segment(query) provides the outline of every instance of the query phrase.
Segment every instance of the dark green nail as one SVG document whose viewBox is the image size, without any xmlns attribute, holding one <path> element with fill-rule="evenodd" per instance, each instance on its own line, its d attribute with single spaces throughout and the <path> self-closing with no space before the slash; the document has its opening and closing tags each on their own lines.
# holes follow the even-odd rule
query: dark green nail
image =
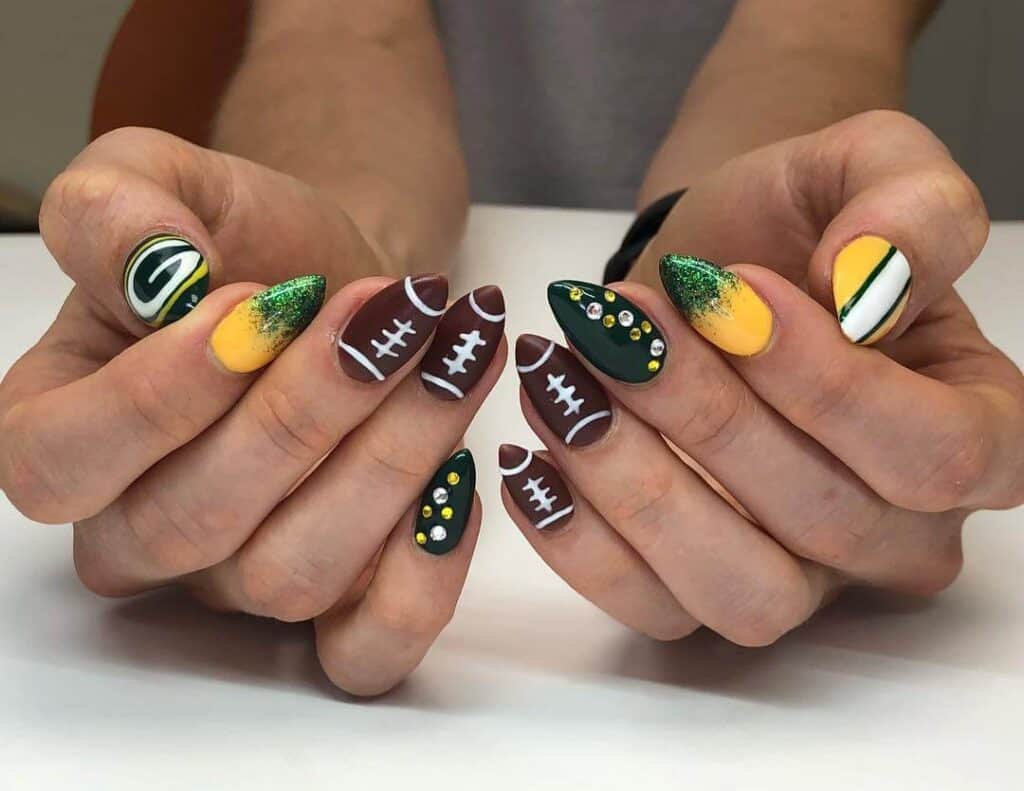
<svg viewBox="0 0 1024 791">
<path fill-rule="evenodd" d="M 555 317 L 570 342 L 588 361 L 605 374 L 625 383 L 643 383 L 652 379 L 663 370 L 667 348 L 663 335 L 643 311 L 626 298 L 613 291 L 598 285 L 579 281 L 561 280 L 550 284 L 548 288 L 548 301 Z"/>
<path fill-rule="evenodd" d="M 454 549 L 461 539 L 473 505 L 475 486 L 475 467 L 472 455 L 468 449 L 462 449 L 441 465 L 423 492 L 414 524 L 414 540 L 427 552 L 437 555 L 443 555 Z"/>
</svg>

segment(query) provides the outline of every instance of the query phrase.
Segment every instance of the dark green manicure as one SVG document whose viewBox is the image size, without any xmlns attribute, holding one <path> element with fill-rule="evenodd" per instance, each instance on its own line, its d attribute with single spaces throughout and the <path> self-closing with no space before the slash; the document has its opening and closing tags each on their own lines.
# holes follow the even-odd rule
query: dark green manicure
<svg viewBox="0 0 1024 791">
<path fill-rule="evenodd" d="M 452 456 L 441 466 L 423 492 L 415 520 L 413 537 L 417 544 L 431 554 L 442 555 L 454 549 L 461 539 L 473 505 L 475 486 L 475 467 L 472 455 L 468 449 L 463 449 Z"/>
</svg>

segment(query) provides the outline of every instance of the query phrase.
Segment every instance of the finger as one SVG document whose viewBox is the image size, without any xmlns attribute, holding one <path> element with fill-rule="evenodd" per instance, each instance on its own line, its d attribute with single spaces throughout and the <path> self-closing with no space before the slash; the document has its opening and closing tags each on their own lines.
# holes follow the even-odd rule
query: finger
<svg viewBox="0 0 1024 791">
<path fill-rule="evenodd" d="M 328 611 L 315 620 L 318 653 L 323 669 L 333 683 L 350 693 L 361 696 L 378 695 L 392 688 L 416 668 L 453 615 L 462 590 L 479 532 L 482 511 L 465 464 L 468 451 L 463 451 L 442 467 L 432 484 L 446 480 L 455 459 L 462 457 L 457 465 L 466 496 L 458 506 L 458 513 L 449 521 L 431 519 L 428 526 L 415 510 L 409 510 L 390 534 L 366 595 L 356 606 Z M 441 555 L 429 535 L 422 546 L 416 537 L 440 527 L 442 523 L 449 529 Z M 428 486 L 421 508 L 431 502 L 432 486 Z M 464 528 L 453 530 L 455 520 L 464 520 Z M 456 502 L 454 492 L 448 503 Z"/>
<path fill-rule="evenodd" d="M 150 470 L 105 511 L 76 527 L 76 563 L 93 588 L 109 592 L 131 592 L 216 564 L 234 553 L 278 503 L 338 441 L 373 412 L 418 355 L 432 331 L 448 290 L 445 279 L 437 275 L 411 278 L 388 285 L 382 279 L 369 279 L 347 286 L 325 305 L 303 334 L 284 351 L 273 341 L 282 329 L 303 327 L 315 303 L 299 292 L 294 299 L 274 299 L 261 306 L 259 323 L 243 319 L 228 326 L 211 346 L 228 366 L 246 370 L 281 353 L 234 409 L 209 430 Z M 343 369 L 350 357 L 337 344 L 338 327 L 345 326 L 340 338 L 349 338 L 372 356 L 372 342 L 396 321 L 402 324 L 406 333 L 389 345 L 398 351 L 379 360 L 380 369 L 394 375 L 382 383 L 366 383 L 361 366 L 356 380 Z M 420 308 L 407 296 L 410 289 L 418 295 Z M 355 341 L 356 334 L 372 340 Z"/>
<path fill-rule="evenodd" d="M 152 465 L 199 434 L 229 409 L 247 388 L 252 379 L 226 371 L 209 352 L 208 342 L 219 320 L 257 288 L 250 284 L 235 284 L 216 291 L 184 321 L 162 333 L 135 343 L 98 369 L 80 379 L 33 396 L 12 406 L 4 417 L 0 450 L 0 484 L 17 507 L 36 521 L 59 523 L 89 517 L 105 507 Z M 27 375 L 36 369 L 33 356 L 53 360 L 51 344 L 31 350 L 18 368 Z M 64 313 L 52 332 L 60 335 Z M 17 390 L 16 380 L 4 385 Z"/>
<path fill-rule="evenodd" d="M 629 544 L 582 498 L 575 498 L 555 467 L 544 458 L 515 445 L 502 445 L 499 450 L 499 467 L 502 477 L 502 499 L 508 513 L 530 544 L 550 568 L 586 599 L 626 626 L 659 640 L 675 640 L 692 633 L 701 625 L 686 612 L 665 585 Z"/>
</svg>

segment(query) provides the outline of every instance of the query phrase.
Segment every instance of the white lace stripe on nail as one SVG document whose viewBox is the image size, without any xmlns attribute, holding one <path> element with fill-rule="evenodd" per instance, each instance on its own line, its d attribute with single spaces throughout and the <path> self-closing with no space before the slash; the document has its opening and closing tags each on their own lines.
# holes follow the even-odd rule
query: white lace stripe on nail
<svg viewBox="0 0 1024 791">
<path fill-rule="evenodd" d="M 376 365 L 367 358 L 364 354 L 354 347 L 339 340 L 339 347 L 350 355 L 354 359 L 362 365 L 379 381 L 383 381 L 385 377 Z"/>
<path fill-rule="evenodd" d="M 517 366 L 517 370 L 522 373 L 529 373 L 539 368 L 547 362 L 553 352 L 555 345 L 554 341 L 550 341 L 549 345 L 545 351 L 535 363 L 528 365 L 521 365 Z"/>
<path fill-rule="evenodd" d="M 522 462 L 514 468 L 504 468 L 499 466 L 499 472 L 503 477 L 517 475 L 527 468 L 533 459 L 533 452 L 527 449 L 527 455 L 523 462 Z"/>
<path fill-rule="evenodd" d="M 483 319 L 490 322 L 495 323 L 502 322 L 505 318 L 505 313 L 497 314 L 490 313 L 482 309 L 475 300 L 474 292 L 470 292 L 469 299 L 469 303 L 474 312 Z"/>
<path fill-rule="evenodd" d="M 404 283 L 405 292 L 409 300 L 419 311 L 428 316 L 433 317 L 438 317 L 444 314 L 444 309 L 437 310 L 430 307 L 421 299 L 414 289 L 411 276 L 406 276 Z"/>
<path fill-rule="evenodd" d="M 463 391 L 453 384 L 441 378 L 425 372 L 421 372 L 421 378 L 425 381 L 430 382 L 454 394 L 459 399 L 465 398 Z"/>
<path fill-rule="evenodd" d="M 571 513 L 574 509 L 574 505 L 569 505 L 569 506 L 546 517 L 534 525 L 538 529 L 543 529 L 567 514 Z"/>
<path fill-rule="evenodd" d="M 609 410 L 602 410 L 583 418 L 574 425 L 565 436 L 564 441 L 566 445 L 571 445 L 572 441 L 579 431 L 591 423 L 603 418 L 612 416 Z"/>
</svg>

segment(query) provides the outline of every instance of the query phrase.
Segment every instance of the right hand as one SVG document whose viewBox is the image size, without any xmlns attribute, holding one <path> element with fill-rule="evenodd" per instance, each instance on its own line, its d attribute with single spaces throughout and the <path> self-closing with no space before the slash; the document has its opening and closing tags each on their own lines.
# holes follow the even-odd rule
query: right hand
<svg viewBox="0 0 1024 791">
<path fill-rule="evenodd" d="M 441 318 L 448 287 L 440 275 L 390 282 L 391 265 L 336 206 L 308 185 L 250 162 L 203 149 L 153 130 L 127 129 L 108 134 L 89 146 L 49 188 L 39 217 L 43 240 L 75 285 L 49 331 L 10 370 L 0 386 L 0 485 L 14 505 L 31 519 L 49 523 L 74 522 L 74 562 L 83 584 L 100 595 L 124 596 L 171 583 L 182 583 L 211 606 L 293 621 L 314 619 L 320 661 L 333 682 L 355 694 L 377 694 L 395 685 L 417 665 L 452 614 L 467 571 L 480 522 L 480 504 L 470 495 L 449 520 L 447 544 L 418 546 L 413 525 L 423 489 L 454 448 L 502 369 L 506 348 L 500 321 L 487 321 L 480 313 L 503 314 L 498 289 L 476 290 L 476 307 L 461 299 Z M 213 290 L 180 320 L 153 333 L 128 305 L 122 285 L 124 262 L 137 243 L 157 231 L 187 238 L 208 260 Z M 225 344 L 210 339 L 222 320 L 262 287 L 312 272 L 324 273 L 328 292 L 341 288 L 319 309 L 323 283 L 306 279 L 305 301 L 265 307 L 262 326 L 240 320 Z M 420 368 L 435 371 L 463 334 L 478 327 L 487 343 L 463 360 L 468 372 L 448 376 L 466 395 L 449 401 L 418 376 Z M 380 378 L 337 345 L 341 339 L 374 362 Z M 375 358 L 375 338 L 388 352 Z"/>
</svg>

